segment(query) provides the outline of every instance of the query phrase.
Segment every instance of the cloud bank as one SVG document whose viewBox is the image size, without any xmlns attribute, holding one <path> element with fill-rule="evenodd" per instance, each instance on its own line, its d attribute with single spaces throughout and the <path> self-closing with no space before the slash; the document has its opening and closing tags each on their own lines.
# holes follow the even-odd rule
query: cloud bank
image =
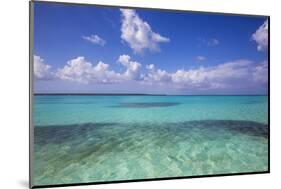
<svg viewBox="0 0 281 189">
<path fill-rule="evenodd" d="M 109 64 L 99 61 L 95 64 L 88 61 L 82 56 L 69 60 L 64 67 L 58 69 L 54 72 L 51 71 L 49 65 L 45 64 L 43 59 L 38 56 L 34 56 L 34 74 L 36 79 L 50 79 L 50 78 L 90 85 L 95 84 L 104 84 L 125 83 L 129 82 L 144 85 L 164 86 L 177 89 L 207 90 L 212 89 L 232 89 L 244 87 L 259 86 L 263 86 L 267 87 L 268 79 L 268 62 L 266 61 L 258 63 L 248 60 L 237 60 L 213 66 L 201 66 L 197 68 L 189 69 L 179 69 L 173 72 L 158 68 L 153 64 L 145 65 L 145 69 L 141 69 L 143 65 L 137 61 L 133 61 L 130 56 L 125 54 L 119 56 L 117 60 L 118 64 L 123 67 L 124 71 L 118 72 L 111 69 Z"/>
<path fill-rule="evenodd" d="M 151 51 L 160 51 L 159 43 L 166 43 L 170 41 L 170 39 L 166 37 L 164 37 L 157 33 L 153 31 L 150 25 L 139 17 L 135 10 L 127 9 L 120 9 L 122 18 L 121 21 L 122 24 L 121 29 L 121 39 L 125 41 L 135 53 L 139 53 L 139 54 L 143 53 L 144 50 L 147 49 Z"/>
<path fill-rule="evenodd" d="M 173 84 L 173 86 L 180 88 L 200 89 L 200 90 L 204 89 L 233 88 L 238 87 L 242 85 L 247 85 L 266 84 L 268 79 L 267 72 L 268 74 L 268 69 L 267 62 L 259 63 L 258 64 L 248 60 L 236 60 L 238 61 L 228 62 L 219 65 L 206 67 L 201 66 L 201 67 L 194 69 L 186 69 L 188 70 L 181 69 L 174 72 L 169 72 L 160 69 L 156 69 L 154 65 L 147 66 L 149 73 L 145 76 L 144 80 L 150 83 L 167 84 Z"/>
</svg>

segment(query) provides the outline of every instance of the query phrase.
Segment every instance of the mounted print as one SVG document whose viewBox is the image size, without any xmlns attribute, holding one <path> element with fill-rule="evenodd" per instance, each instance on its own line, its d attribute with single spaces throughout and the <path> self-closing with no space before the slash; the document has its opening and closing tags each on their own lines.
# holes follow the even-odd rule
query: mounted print
<svg viewBox="0 0 281 189">
<path fill-rule="evenodd" d="M 245 174 L 269 173 L 269 17 L 265 16 L 155 9 L 84 4 L 31 1 L 30 6 L 30 188 L 140 181 Z"/>
</svg>

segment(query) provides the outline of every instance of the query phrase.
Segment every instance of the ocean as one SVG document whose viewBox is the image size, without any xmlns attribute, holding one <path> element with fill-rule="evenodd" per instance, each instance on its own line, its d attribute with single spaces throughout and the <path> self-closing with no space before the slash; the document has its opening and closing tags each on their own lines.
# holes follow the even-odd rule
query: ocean
<svg viewBox="0 0 281 189">
<path fill-rule="evenodd" d="M 33 101 L 34 148 L 33 163 L 33 185 L 46 185 L 80 183 L 138 179 L 149 179 L 171 177 L 194 176 L 235 173 L 259 172 L 268 170 L 268 96 L 161 96 L 139 95 L 35 95 Z"/>
</svg>

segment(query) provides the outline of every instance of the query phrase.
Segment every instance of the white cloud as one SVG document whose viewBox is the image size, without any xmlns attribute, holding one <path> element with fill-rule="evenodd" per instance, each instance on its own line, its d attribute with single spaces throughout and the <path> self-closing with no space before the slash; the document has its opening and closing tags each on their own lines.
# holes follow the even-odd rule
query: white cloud
<svg viewBox="0 0 281 189">
<path fill-rule="evenodd" d="M 161 35 L 152 31 L 151 26 L 146 22 L 139 17 L 135 10 L 129 9 L 120 9 L 122 17 L 121 36 L 121 37 L 124 41 L 128 43 L 135 53 L 143 53 L 144 49 L 148 49 L 151 51 L 160 51 L 159 43 L 169 42 L 170 40 L 169 38 L 161 36 Z"/>
<path fill-rule="evenodd" d="M 255 42 L 256 40 L 257 46 L 258 44 L 257 49 L 259 51 L 266 51 L 268 48 L 268 20 L 266 20 L 256 31 L 252 36 L 252 38 Z"/>
<path fill-rule="evenodd" d="M 89 83 L 118 83 L 124 81 L 130 81 L 139 80 L 141 76 L 140 71 L 141 64 L 137 62 L 130 60 L 130 56 L 126 55 L 121 55 L 118 60 L 122 66 L 123 66 L 127 69 L 123 73 L 119 73 L 111 70 L 109 65 L 100 61 L 95 65 L 89 62 L 83 57 L 78 57 L 67 62 L 67 63 L 62 69 L 58 69 L 57 74 L 56 72 L 57 77 L 63 80 L 75 81 L 76 82 L 88 84 Z"/>
<path fill-rule="evenodd" d="M 74 81 L 82 83 L 111 83 L 118 82 L 120 79 L 120 74 L 113 72 L 115 71 L 109 70 L 109 65 L 104 63 L 100 61 L 95 65 L 87 61 L 86 60 L 85 58 L 81 56 L 71 60 L 67 62 L 67 63 L 62 69 L 58 69 L 57 74 L 58 77 L 63 80 L 67 80 Z"/>
<path fill-rule="evenodd" d="M 267 83 L 267 63 L 257 64 L 251 61 L 247 60 L 236 60 L 238 61 L 229 62 L 215 66 L 209 67 L 201 67 L 194 69 L 190 69 L 186 70 L 182 69 L 170 73 L 164 70 L 156 69 L 154 65 L 147 65 L 148 72 L 143 79 L 150 84 L 152 83 L 157 84 L 163 85 L 163 83 L 170 84 L 178 88 L 207 89 L 227 88 L 231 88 L 240 87 L 242 82 L 244 86 L 245 84 Z"/>
<path fill-rule="evenodd" d="M 131 57 L 128 55 L 120 55 L 118 61 L 119 62 L 128 69 L 123 73 L 123 76 L 127 77 L 126 78 L 135 80 L 139 80 L 141 76 L 140 73 L 141 64 L 135 61 L 131 61 Z"/>
<path fill-rule="evenodd" d="M 146 82 L 150 84 L 158 83 L 161 84 L 166 83 L 171 81 L 171 73 L 170 75 L 167 71 L 159 69 L 155 69 L 155 68 L 154 64 L 149 64 L 151 65 L 146 65 L 146 67 L 148 71 L 149 72 L 145 75 L 144 80 L 144 82 Z"/>
<path fill-rule="evenodd" d="M 36 79 L 50 79 L 54 76 L 53 75 L 50 69 L 51 69 L 51 66 L 47 64 L 45 64 L 43 59 L 39 56 L 34 55 L 34 74 Z"/>
<path fill-rule="evenodd" d="M 197 69 L 183 70 L 179 70 L 171 76 L 174 83 L 176 83 L 181 86 L 186 87 L 190 87 L 207 88 L 205 89 L 212 88 L 225 88 L 231 85 L 234 87 L 233 85 L 242 84 L 238 82 L 247 82 L 248 78 L 248 74 L 250 74 L 250 69 L 252 62 L 245 60 L 237 60 L 239 61 L 230 62 L 211 67 L 201 67 Z"/>
<path fill-rule="evenodd" d="M 202 56 L 197 56 L 196 59 L 198 61 L 202 61 L 206 60 L 206 57 Z"/>
<path fill-rule="evenodd" d="M 155 68 L 154 64 L 148 64 L 150 65 L 146 65 L 146 68 L 149 70 L 153 70 Z"/>
<path fill-rule="evenodd" d="M 92 35 L 90 36 L 82 36 L 83 39 L 88 41 L 94 44 L 101 45 L 99 46 L 104 46 L 106 43 L 106 41 L 97 35 Z"/>
<path fill-rule="evenodd" d="M 262 83 L 268 83 L 268 63 L 269 62 L 265 61 L 255 67 L 253 73 L 253 77 L 254 81 Z"/>
</svg>

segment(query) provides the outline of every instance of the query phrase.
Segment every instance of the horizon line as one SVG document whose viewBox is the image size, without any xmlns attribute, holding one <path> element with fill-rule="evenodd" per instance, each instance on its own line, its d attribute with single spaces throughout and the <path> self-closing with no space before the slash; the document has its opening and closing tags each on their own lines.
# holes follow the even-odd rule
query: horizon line
<svg viewBox="0 0 281 189">
<path fill-rule="evenodd" d="M 84 95 L 103 96 L 124 96 L 268 96 L 268 94 L 159 94 L 141 93 L 33 93 L 34 96 L 39 95 Z"/>
</svg>

